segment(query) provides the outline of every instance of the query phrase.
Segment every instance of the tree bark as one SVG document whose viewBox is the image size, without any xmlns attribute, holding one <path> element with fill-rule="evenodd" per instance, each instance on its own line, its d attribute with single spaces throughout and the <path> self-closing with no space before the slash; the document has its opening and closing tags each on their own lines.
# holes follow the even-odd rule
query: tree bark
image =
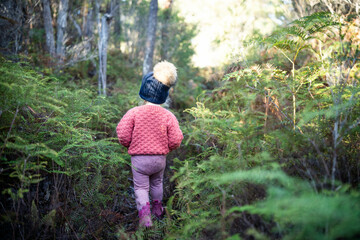
<svg viewBox="0 0 360 240">
<path fill-rule="evenodd" d="M 57 45 L 56 52 L 60 62 L 62 63 L 64 61 L 65 57 L 64 37 L 66 31 L 67 21 L 68 4 L 68 0 L 60 0 L 59 7 L 58 15 L 57 20 Z"/>
<path fill-rule="evenodd" d="M 82 27 L 82 32 L 84 32 L 85 28 L 87 13 L 88 15 L 89 7 L 88 0 L 82 0 L 81 9 L 82 22 L 81 29 Z"/>
<path fill-rule="evenodd" d="M 2 0 L 0 3 L 0 52 L 6 54 L 10 53 L 11 54 L 17 54 L 20 49 L 22 45 L 23 29 L 24 23 L 25 23 L 27 14 L 25 8 L 25 3 L 19 0 Z"/>
<path fill-rule="evenodd" d="M 43 6 L 43 15 L 44 25 L 46 37 L 46 46 L 48 53 L 49 51 L 50 56 L 55 57 L 55 47 L 54 32 L 52 24 L 52 19 L 50 5 L 49 0 L 42 0 Z"/>
<path fill-rule="evenodd" d="M 167 0 L 166 3 L 164 13 L 164 20 L 161 29 L 161 59 L 164 60 L 168 60 L 169 39 L 169 23 L 171 15 L 172 6 L 173 0 Z"/>
<path fill-rule="evenodd" d="M 120 3 L 121 5 L 121 0 L 116 0 L 116 3 L 119 7 L 115 10 L 113 16 L 114 14 L 114 30 L 115 46 L 120 48 L 120 38 L 122 29 L 121 28 L 121 11 Z"/>
<path fill-rule="evenodd" d="M 153 63 L 153 59 L 155 44 L 156 36 L 157 20 L 158 4 L 158 0 L 151 0 L 149 10 L 149 14 L 147 32 L 147 37 L 145 47 L 145 55 L 143 65 L 143 75 L 147 74 L 151 70 Z"/>
<path fill-rule="evenodd" d="M 106 96 L 106 81 L 107 75 L 106 77 L 107 57 L 107 49 L 109 36 L 110 22 L 111 24 L 112 15 L 107 13 L 101 18 L 101 29 L 99 39 L 99 82 L 101 87 L 101 91 L 102 95 Z"/>
<path fill-rule="evenodd" d="M 100 55 L 101 57 L 101 42 L 100 38 L 101 32 L 101 27 L 100 8 L 100 0 L 94 0 L 95 6 L 96 23 L 98 31 L 99 36 L 98 41 L 98 47 L 99 59 L 98 78 L 98 94 L 101 95 L 103 91 L 102 90 L 102 84 L 103 80 L 102 78 L 103 74 L 102 69 L 102 61 Z"/>
<path fill-rule="evenodd" d="M 91 38 L 93 35 L 93 26 L 94 24 L 93 17 L 94 19 L 93 15 L 93 11 L 94 10 L 90 9 L 87 14 L 83 32 L 85 37 L 87 37 Z"/>
<path fill-rule="evenodd" d="M 105 13 L 101 19 L 101 24 L 100 21 L 100 12 L 99 14 L 100 5 L 99 1 L 96 1 L 96 6 L 95 11 L 96 11 L 98 27 L 99 37 L 98 43 L 99 59 L 98 85 L 99 94 L 105 96 L 106 96 L 106 77 L 107 55 L 107 50 L 109 35 L 110 24 L 112 19 L 111 9 L 110 8 L 110 13 Z"/>
</svg>

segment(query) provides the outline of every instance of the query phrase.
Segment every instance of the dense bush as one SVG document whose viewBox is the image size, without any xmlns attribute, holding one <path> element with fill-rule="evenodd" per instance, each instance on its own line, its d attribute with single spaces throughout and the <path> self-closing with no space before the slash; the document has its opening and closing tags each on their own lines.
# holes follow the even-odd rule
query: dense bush
<svg viewBox="0 0 360 240">
<path fill-rule="evenodd" d="M 113 103 L 114 99 L 98 97 L 96 91 L 90 88 L 82 88 L 75 84 L 66 83 L 52 76 L 45 76 L 37 72 L 24 62 L 14 63 L 1 59 L 0 69 L 1 81 L 0 85 L 1 99 L 1 158 L 2 172 L 1 176 L 3 212 L 2 216 L 6 226 L 13 230 L 5 232 L 6 228 L 2 228 L 2 236 L 19 238 L 21 234 L 35 238 L 45 238 L 61 234 L 86 238 L 89 234 L 94 235 L 96 231 L 104 234 L 103 228 L 108 227 L 112 228 L 124 217 L 119 214 L 127 203 L 131 209 L 132 204 L 121 201 L 130 197 L 128 175 L 129 175 L 128 156 L 118 143 L 114 131 L 117 122 L 125 110 Z M 122 102 L 126 108 L 128 99 L 123 97 Z M 111 216 L 111 221 L 104 221 Z"/>
<path fill-rule="evenodd" d="M 187 144 L 195 149 L 197 154 L 176 166 L 177 172 L 173 178 L 176 183 L 176 193 L 172 201 L 174 214 L 180 227 L 172 232 L 173 238 L 218 239 L 230 237 L 234 239 L 254 237 L 258 239 L 278 238 L 291 239 L 352 239 L 360 236 L 360 229 L 354 226 L 360 225 L 359 184 L 359 124 L 360 120 L 359 52 L 353 18 L 346 22 L 326 13 L 318 13 L 293 22 L 288 28 L 281 28 L 270 36 L 252 41 L 265 52 L 263 59 L 256 59 L 261 65 L 248 62 L 241 66 L 233 67 L 231 72 L 224 76 L 222 86 L 204 96 L 197 106 L 187 110 L 195 119 L 186 126 Z"/>
</svg>

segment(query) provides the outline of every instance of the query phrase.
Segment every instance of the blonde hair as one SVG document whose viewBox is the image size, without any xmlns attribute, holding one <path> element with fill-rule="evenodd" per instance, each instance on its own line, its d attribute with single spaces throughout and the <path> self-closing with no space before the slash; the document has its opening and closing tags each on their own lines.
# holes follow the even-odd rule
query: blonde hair
<svg viewBox="0 0 360 240">
<path fill-rule="evenodd" d="M 155 80 L 156 79 L 165 85 L 166 85 L 169 87 L 174 86 L 177 80 L 177 72 L 176 68 L 172 63 L 165 61 L 161 61 L 155 65 L 153 70 L 154 76 Z"/>
</svg>

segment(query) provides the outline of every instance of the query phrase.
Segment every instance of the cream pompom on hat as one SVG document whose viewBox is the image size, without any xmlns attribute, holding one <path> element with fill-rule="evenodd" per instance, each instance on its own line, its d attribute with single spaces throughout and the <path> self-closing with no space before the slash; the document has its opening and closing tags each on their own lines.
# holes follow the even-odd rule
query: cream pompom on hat
<svg viewBox="0 0 360 240">
<path fill-rule="evenodd" d="M 153 72 L 154 78 L 161 82 L 163 84 L 169 87 L 174 86 L 177 80 L 177 70 L 175 66 L 171 63 L 166 61 L 161 61 L 154 66 Z"/>
<path fill-rule="evenodd" d="M 149 102 L 157 104 L 161 104 L 165 102 L 168 96 L 170 87 L 174 86 L 177 80 L 177 71 L 175 66 L 171 62 L 163 61 L 158 63 L 154 67 L 153 72 L 148 73 L 143 77 L 141 86 L 139 94 L 141 98 Z"/>
</svg>

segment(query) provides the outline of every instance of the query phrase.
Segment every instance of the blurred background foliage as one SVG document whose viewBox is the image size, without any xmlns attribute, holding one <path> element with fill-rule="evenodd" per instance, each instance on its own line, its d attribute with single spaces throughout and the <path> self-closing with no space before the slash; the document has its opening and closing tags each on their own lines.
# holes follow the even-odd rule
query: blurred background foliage
<svg viewBox="0 0 360 240">
<path fill-rule="evenodd" d="M 166 205 L 166 219 L 156 222 L 152 229 L 138 229 L 129 157 L 125 149 L 118 144 L 114 128 L 127 110 L 141 103 L 138 93 L 141 80 L 149 0 L 116 1 L 119 7 L 111 27 L 107 65 L 108 97 L 97 96 L 97 43 L 96 27 L 85 35 L 86 25 L 96 1 L 83 0 L 70 2 L 67 31 L 66 60 L 63 65 L 55 64 L 46 52 L 44 27 L 41 18 L 42 5 L 29 1 L 14 1 L 27 13 L 15 20 L 24 24 L 18 29 L 2 23 L 1 49 L 0 64 L 0 130 L 1 237 L 6 239 L 360 239 L 360 124 L 360 72 L 359 57 L 360 25 L 359 4 L 355 1 L 332 0 L 302 1 L 199 1 L 174 1 L 170 8 L 163 5 L 169 1 L 159 1 L 158 23 L 154 62 L 166 59 L 177 66 L 179 82 L 170 93 L 172 100 L 167 106 L 178 118 L 185 137 L 181 147 L 169 154 L 164 187 L 164 201 Z M 102 1 L 99 12 L 104 12 L 113 1 Z M 53 9 L 57 9 L 59 1 L 50 1 Z M 79 36 L 76 24 L 84 32 Z"/>
</svg>

